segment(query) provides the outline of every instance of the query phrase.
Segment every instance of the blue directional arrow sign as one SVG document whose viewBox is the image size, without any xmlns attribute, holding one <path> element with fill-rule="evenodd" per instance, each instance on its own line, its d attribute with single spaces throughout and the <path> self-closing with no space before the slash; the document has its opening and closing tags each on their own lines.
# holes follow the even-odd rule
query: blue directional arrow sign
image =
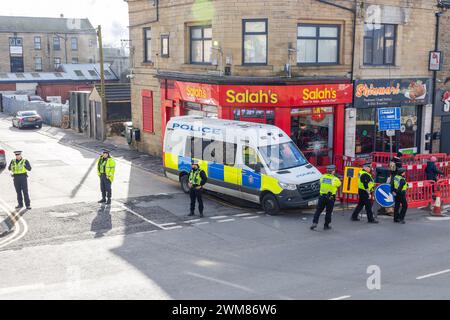
<svg viewBox="0 0 450 320">
<path fill-rule="evenodd" d="M 394 195 L 392 194 L 391 187 L 389 184 L 383 184 L 376 188 L 375 193 L 375 199 L 378 204 L 383 207 L 388 208 L 394 206 L 395 202 Z"/>
<path fill-rule="evenodd" d="M 379 131 L 398 130 L 402 129 L 401 128 L 401 108 L 382 108 L 378 109 L 378 117 Z"/>
</svg>

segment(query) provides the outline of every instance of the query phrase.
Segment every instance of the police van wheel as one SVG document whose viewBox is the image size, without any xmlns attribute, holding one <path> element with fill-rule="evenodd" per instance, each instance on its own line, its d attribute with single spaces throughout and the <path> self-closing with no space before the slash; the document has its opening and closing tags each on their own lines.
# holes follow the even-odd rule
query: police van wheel
<svg viewBox="0 0 450 320">
<path fill-rule="evenodd" d="M 280 211 L 280 207 L 278 202 L 276 198 L 271 194 L 266 194 L 262 199 L 261 203 L 262 207 L 266 214 L 271 215 L 278 215 Z"/>
<path fill-rule="evenodd" d="M 184 191 L 182 192 L 188 193 L 190 192 L 189 183 L 189 179 L 187 175 L 183 175 L 180 177 L 180 181 L 181 189 Z"/>
</svg>

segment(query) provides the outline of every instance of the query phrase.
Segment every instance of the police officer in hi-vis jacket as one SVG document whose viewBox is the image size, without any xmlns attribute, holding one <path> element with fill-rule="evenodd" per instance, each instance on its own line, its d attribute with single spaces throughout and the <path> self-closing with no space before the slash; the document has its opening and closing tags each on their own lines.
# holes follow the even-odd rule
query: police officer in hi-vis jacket
<svg viewBox="0 0 450 320">
<path fill-rule="evenodd" d="M 314 231 L 317 228 L 321 214 L 326 208 L 326 214 L 324 230 L 330 230 L 331 228 L 332 215 L 334 208 L 336 198 L 336 194 L 339 188 L 342 184 L 340 180 L 335 176 L 336 166 L 332 165 L 327 167 L 327 173 L 323 175 L 320 181 L 320 196 L 317 209 L 314 217 L 313 224 L 310 229 Z"/>
<path fill-rule="evenodd" d="M 374 217 L 373 213 L 372 208 L 371 196 L 374 191 L 375 187 L 375 183 L 371 173 L 372 170 L 371 163 L 366 163 L 363 168 L 359 175 L 358 190 L 359 200 L 358 204 L 353 213 L 352 217 L 352 221 L 361 221 L 358 217 L 363 208 L 365 207 L 369 223 L 375 224 L 379 223 Z"/>
<path fill-rule="evenodd" d="M 30 162 L 22 157 L 22 151 L 16 151 L 14 152 L 16 159 L 11 161 L 8 169 L 10 170 L 14 180 L 14 184 L 17 195 L 17 199 L 18 203 L 16 209 L 22 209 L 24 205 L 24 199 L 25 201 L 25 205 L 28 210 L 31 210 L 31 206 L 29 194 L 28 189 L 28 176 L 27 172 L 32 170 Z"/>
<path fill-rule="evenodd" d="M 405 217 L 408 209 L 408 205 L 406 195 L 409 185 L 405 177 L 406 169 L 402 168 L 398 170 L 397 174 L 391 183 L 391 188 L 393 193 L 395 197 L 394 222 L 397 223 L 405 224 Z M 402 208 L 400 212 L 400 207 Z"/>
</svg>

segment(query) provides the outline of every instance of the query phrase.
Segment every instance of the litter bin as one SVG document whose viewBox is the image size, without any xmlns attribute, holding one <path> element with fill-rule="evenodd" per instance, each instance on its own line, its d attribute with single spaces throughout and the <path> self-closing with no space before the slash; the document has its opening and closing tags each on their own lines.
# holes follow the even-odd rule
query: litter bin
<svg viewBox="0 0 450 320">
<path fill-rule="evenodd" d="M 391 172 L 389 168 L 379 167 L 380 168 L 376 168 L 376 175 L 375 182 L 378 183 L 384 184 L 388 182 L 387 181 L 391 174 Z"/>
<path fill-rule="evenodd" d="M 135 141 L 139 141 L 141 140 L 141 136 L 140 129 L 135 128 L 134 130 L 133 128 L 133 133 Z"/>
<path fill-rule="evenodd" d="M 133 126 L 132 122 L 126 122 L 124 123 L 125 131 L 125 136 L 128 144 L 132 145 L 133 135 Z"/>
</svg>

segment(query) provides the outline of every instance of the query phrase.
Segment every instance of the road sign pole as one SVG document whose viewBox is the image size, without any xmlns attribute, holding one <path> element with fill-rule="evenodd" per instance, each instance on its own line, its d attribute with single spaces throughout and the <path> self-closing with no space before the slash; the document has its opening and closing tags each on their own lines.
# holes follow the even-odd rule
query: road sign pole
<svg viewBox="0 0 450 320">
<path fill-rule="evenodd" d="M 392 159 L 393 153 L 393 141 L 392 136 L 389 137 L 390 141 L 390 159 Z"/>
</svg>

